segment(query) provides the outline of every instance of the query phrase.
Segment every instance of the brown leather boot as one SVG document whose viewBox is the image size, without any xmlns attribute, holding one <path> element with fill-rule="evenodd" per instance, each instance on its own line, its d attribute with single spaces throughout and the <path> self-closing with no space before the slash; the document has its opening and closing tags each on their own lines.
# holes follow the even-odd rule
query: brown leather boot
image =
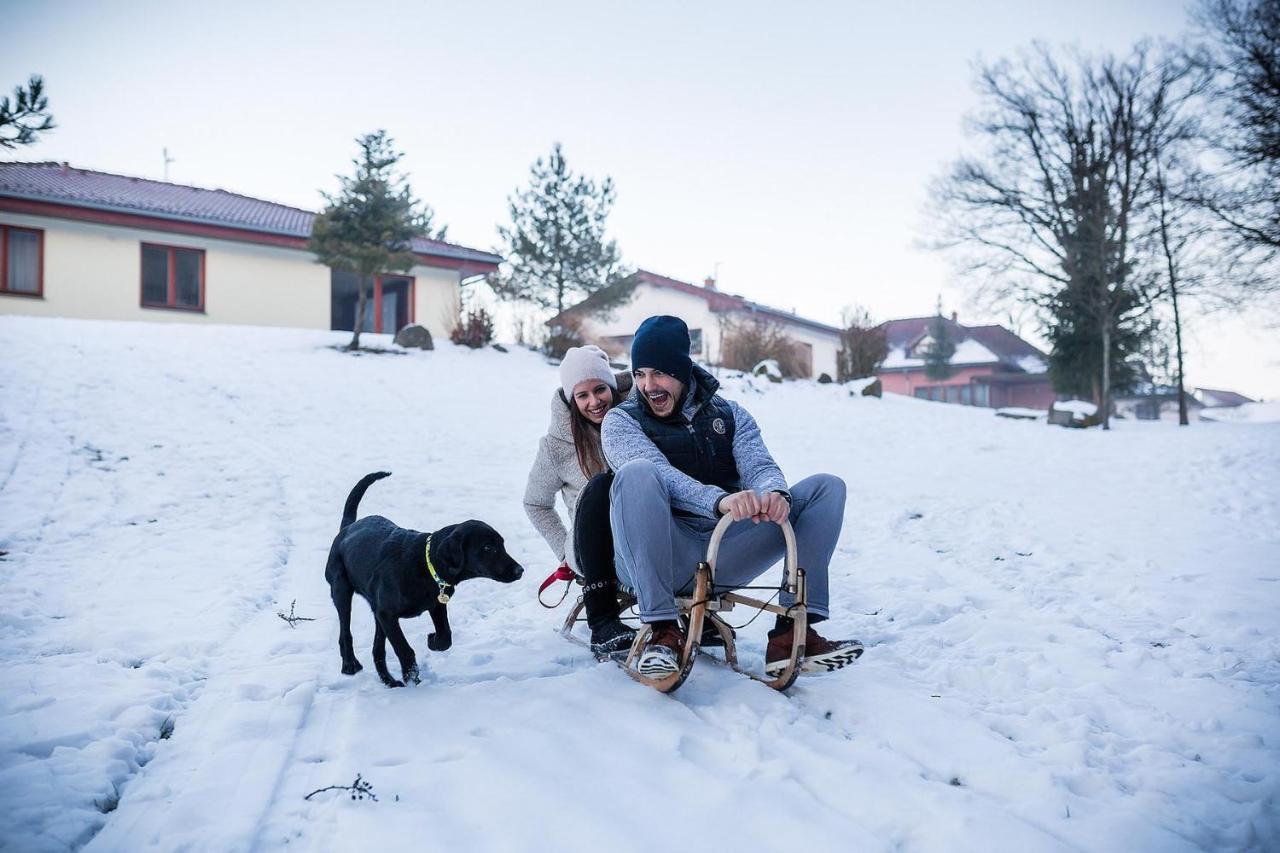
<svg viewBox="0 0 1280 853">
<path fill-rule="evenodd" d="M 657 679 L 666 677 L 679 671 L 685 640 L 684 633 L 676 621 L 659 621 L 651 624 L 651 633 L 646 642 L 645 649 L 638 663 L 638 672 L 645 677 Z"/>
<path fill-rule="evenodd" d="M 804 657 L 800 661 L 800 673 L 811 674 L 833 671 L 853 663 L 864 651 L 863 645 L 857 640 L 830 641 L 819 635 L 813 627 L 809 625 L 806 632 Z M 790 659 L 793 641 L 794 624 L 790 629 L 775 635 L 771 634 L 767 645 L 765 672 L 768 677 L 775 677 L 781 674 Z"/>
</svg>

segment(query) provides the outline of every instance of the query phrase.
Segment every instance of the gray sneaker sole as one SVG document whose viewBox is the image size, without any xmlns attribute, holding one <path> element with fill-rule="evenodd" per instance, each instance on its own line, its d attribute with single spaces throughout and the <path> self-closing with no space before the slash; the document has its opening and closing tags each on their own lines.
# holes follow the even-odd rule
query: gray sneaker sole
<svg viewBox="0 0 1280 853">
<path fill-rule="evenodd" d="M 666 677 L 675 673 L 679 670 L 678 660 L 674 660 L 667 655 L 653 652 L 646 652 L 641 658 L 637 666 L 638 673 L 648 678 L 658 679 Z"/>
</svg>

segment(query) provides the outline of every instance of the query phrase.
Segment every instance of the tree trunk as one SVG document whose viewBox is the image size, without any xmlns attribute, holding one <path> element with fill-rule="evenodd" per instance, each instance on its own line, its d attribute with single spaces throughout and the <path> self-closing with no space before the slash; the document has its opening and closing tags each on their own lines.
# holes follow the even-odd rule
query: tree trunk
<svg viewBox="0 0 1280 853">
<path fill-rule="evenodd" d="M 1182 334 L 1176 286 L 1171 283 L 1171 295 L 1174 315 L 1176 346 L 1179 425 L 1184 426 L 1189 424 L 1184 381 L 1184 368 Z"/>
<path fill-rule="evenodd" d="M 360 347 L 360 335 L 363 327 L 367 301 L 365 284 L 368 277 L 361 275 L 358 281 L 358 295 L 356 313 L 352 340 L 348 347 L 349 350 L 358 350 Z"/>
<path fill-rule="evenodd" d="M 1157 189 L 1159 193 L 1160 213 L 1160 234 L 1162 247 L 1166 260 L 1175 328 L 1179 425 L 1184 426 L 1189 424 L 1186 401 L 1184 377 L 1184 361 L 1180 315 L 1177 287 L 1177 270 L 1174 258 L 1174 253 L 1169 241 L 1169 228 L 1167 211 L 1165 205 L 1165 185 L 1159 161 L 1157 159 Z"/>
<path fill-rule="evenodd" d="M 1109 311 L 1102 325 L 1103 366 L 1101 387 L 1102 389 L 1101 411 L 1103 430 L 1109 430 L 1111 392 L 1110 387 L 1110 368 L 1111 356 L 1110 349 L 1112 320 Z"/>
</svg>

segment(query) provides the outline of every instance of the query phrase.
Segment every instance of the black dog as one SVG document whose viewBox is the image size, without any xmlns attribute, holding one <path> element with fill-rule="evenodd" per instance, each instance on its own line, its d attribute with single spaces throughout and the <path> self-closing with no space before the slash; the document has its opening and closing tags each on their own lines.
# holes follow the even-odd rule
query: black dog
<svg viewBox="0 0 1280 853">
<path fill-rule="evenodd" d="M 421 682 L 415 654 L 401 630 L 399 620 L 430 612 L 435 631 L 428 636 L 428 648 L 441 652 L 452 646 L 446 603 L 460 581 L 481 577 L 509 583 L 521 578 L 524 569 L 506 553 L 501 536 L 490 526 L 476 519 L 444 527 L 430 534 L 401 528 L 384 517 L 374 515 L 356 520 L 357 506 L 370 484 L 391 474 L 382 471 L 363 477 L 347 498 L 339 533 L 333 541 L 325 572 L 340 622 L 339 645 L 343 674 L 353 675 L 363 669 L 354 654 L 350 622 L 352 596 L 358 592 L 369 602 L 377 625 L 372 653 L 378 674 L 388 687 L 403 687 L 405 682 Z M 404 681 L 394 679 L 387 670 L 385 644 L 388 638 L 398 658 Z"/>
</svg>

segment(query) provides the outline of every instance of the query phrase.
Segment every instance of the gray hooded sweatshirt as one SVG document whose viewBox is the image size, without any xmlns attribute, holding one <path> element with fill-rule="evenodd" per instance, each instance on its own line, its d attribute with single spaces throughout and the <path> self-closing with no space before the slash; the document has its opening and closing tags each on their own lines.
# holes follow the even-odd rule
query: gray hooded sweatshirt
<svg viewBox="0 0 1280 853">
<path fill-rule="evenodd" d="M 538 451 L 528 477 L 524 499 L 525 512 L 560 562 L 567 562 L 574 571 L 579 574 L 572 538 L 573 521 L 579 494 L 588 481 L 579 466 L 570 425 L 571 412 L 560 391 L 556 389 L 551 396 L 551 417 L 547 432 L 540 440 Z M 620 395 L 624 396 L 630 391 L 632 383 L 630 373 L 616 373 L 615 377 Z M 567 529 L 556 507 L 555 498 L 558 493 L 567 511 L 568 521 Z M 590 430 L 589 435 L 600 452 L 599 434 Z"/>
</svg>

